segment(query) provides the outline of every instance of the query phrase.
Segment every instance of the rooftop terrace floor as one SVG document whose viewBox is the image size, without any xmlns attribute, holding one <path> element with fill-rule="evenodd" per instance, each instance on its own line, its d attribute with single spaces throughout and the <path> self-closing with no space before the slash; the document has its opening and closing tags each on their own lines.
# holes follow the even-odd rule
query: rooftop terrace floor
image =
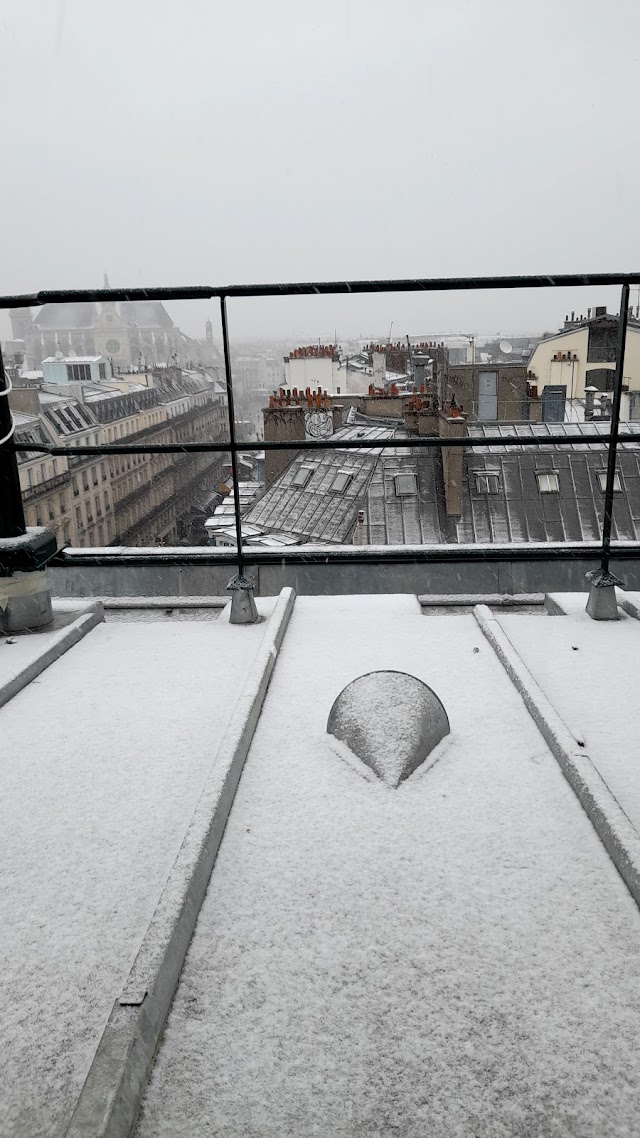
<svg viewBox="0 0 640 1138">
<path fill-rule="evenodd" d="M 415 595 L 298 597 L 274 669 L 177 989 L 137 1126 L 137 1138 L 316 1136 L 434 1138 L 529 1135 L 611 1138 L 640 1132 L 640 914 L 634 900 L 472 611 L 424 615 Z M 271 625 L 230 626 L 226 609 L 217 619 L 173 621 L 159 608 L 154 615 L 98 625 L 0 710 L 0 916 L 2 920 L 0 1128 L 1 1136 L 63 1135 L 107 1021 L 155 909 L 250 667 Z M 575 739 L 580 741 L 637 829 L 640 795 L 633 743 L 638 724 L 635 671 L 640 652 L 640 624 L 630 616 L 605 626 L 583 616 L 584 597 L 567 601 L 564 617 L 494 610 L 495 617 Z M 325 732 L 334 698 L 356 676 L 382 668 L 412 673 L 434 689 L 448 711 L 451 732 L 426 764 L 393 790 Z M 264 598 L 258 606 L 269 617 L 275 601 Z M 383 726 L 385 707 L 371 707 Z"/>
</svg>

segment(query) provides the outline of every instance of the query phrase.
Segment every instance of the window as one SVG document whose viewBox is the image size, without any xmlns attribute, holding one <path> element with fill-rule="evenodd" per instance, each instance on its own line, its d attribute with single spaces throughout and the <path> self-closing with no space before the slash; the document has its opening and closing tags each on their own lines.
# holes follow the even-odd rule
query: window
<svg viewBox="0 0 640 1138">
<path fill-rule="evenodd" d="M 305 466 L 301 466 L 297 471 L 292 481 L 292 486 L 296 488 L 304 488 L 307 484 L 313 473 L 313 467 Z"/>
<path fill-rule="evenodd" d="M 101 475 L 103 481 L 106 481 L 107 479 L 106 465 L 103 461 L 100 465 Z"/>
<path fill-rule="evenodd" d="M 44 463 L 40 465 L 38 477 L 38 481 L 40 482 L 44 481 L 46 476 L 45 471 L 45 465 Z"/>
<path fill-rule="evenodd" d="M 42 526 L 42 520 L 39 506 L 37 506 L 35 510 L 35 518 L 36 526 Z"/>
<path fill-rule="evenodd" d="M 484 471 L 475 473 L 476 487 L 476 492 L 483 494 L 496 494 L 499 492 L 500 476 L 498 471 Z"/>
<path fill-rule="evenodd" d="M 554 472 L 545 472 L 536 474 L 538 485 L 539 493 L 552 493 L 559 492 L 559 481 L 558 474 Z"/>
<path fill-rule="evenodd" d="M 598 477 L 600 486 L 600 490 L 604 493 L 606 491 L 607 473 L 606 471 L 598 471 Z M 614 483 L 613 488 L 614 492 L 618 493 L 622 491 L 619 473 L 618 475 L 617 471 L 614 475 Z"/>
<path fill-rule="evenodd" d="M 91 469 L 93 485 L 97 487 L 99 481 L 98 476 L 98 471 L 96 466 L 93 466 Z"/>
<path fill-rule="evenodd" d="M 62 493 L 59 498 L 60 513 L 64 515 L 66 508 L 65 498 Z"/>
<path fill-rule="evenodd" d="M 86 364 L 73 363 L 66 365 L 68 382 L 89 382 L 91 379 L 91 374 L 90 365 Z"/>
<path fill-rule="evenodd" d="M 54 458 L 52 461 L 53 472 L 53 476 L 56 476 L 58 472 L 57 469 L 57 460 Z"/>
<path fill-rule="evenodd" d="M 415 473 L 402 473 L 395 475 L 395 492 L 396 496 L 413 496 L 417 494 L 417 482 Z"/>
<path fill-rule="evenodd" d="M 68 524 L 65 524 L 63 530 L 63 540 L 65 544 L 69 544 L 71 539 L 70 536 L 70 530 Z"/>
<path fill-rule="evenodd" d="M 339 469 L 330 487 L 329 488 L 330 492 L 341 493 L 347 489 L 354 476 L 353 471 Z"/>
<path fill-rule="evenodd" d="M 108 512 L 109 508 L 109 501 L 107 492 L 105 491 L 103 495 L 105 512 Z"/>
<path fill-rule="evenodd" d="M 629 419 L 632 421 L 636 421 L 640 420 L 640 392 L 635 392 L 629 391 Z"/>
<path fill-rule="evenodd" d="M 102 381 L 106 379 L 106 367 L 105 363 L 99 363 L 99 377 Z"/>
<path fill-rule="evenodd" d="M 78 481 L 76 477 L 74 477 L 73 482 L 73 494 L 76 498 L 79 494 L 79 490 Z"/>
<path fill-rule="evenodd" d="M 28 486 L 31 487 L 33 486 L 33 473 L 32 469 L 28 469 Z"/>
<path fill-rule="evenodd" d="M 79 505 L 76 509 L 76 522 L 78 529 L 82 529 L 83 525 L 82 514 Z"/>
<path fill-rule="evenodd" d="M 55 519 L 55 515 L 52 498 L 47 502 L 49 520 L 52 521 Z"/>
<path fill-rule="evenodd" d="M 98 527 L 98 532 L 99 544 L 102 546 L 104 543 L 104 533 L 102 524 L 101 523 Z"/>
<path fill-rule="evenodd" d="M 95 504 L 96 516 L 99 517 L 101 516 L 102 512 L 101 504 L 99 496 L 95 496 Z"/>
<path fill-rule="evenodd" d="M 84 471 L 83 472 L 83 488 L 85 492 L 89 490 L 88 474 L 86 470 Z"/>
</svg>

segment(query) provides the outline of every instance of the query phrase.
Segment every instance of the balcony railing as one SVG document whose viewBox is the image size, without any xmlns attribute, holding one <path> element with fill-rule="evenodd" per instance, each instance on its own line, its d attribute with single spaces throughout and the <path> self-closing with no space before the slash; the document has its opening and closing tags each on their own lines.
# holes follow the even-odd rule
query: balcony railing
<svg viewBox="0 0 640 1138">
<path fill-rule="evenodd" d="M 24 500 L 31 500 L 44 495 L 47 495 L 57 487 L 64 485 L 69 485 L 69 474 L 65 471 L 48 477 L 41 481 L 22 489 L 22 496 Z"/>
<path fill-rule="evenodd" d="M 612 548 L 611 541 L 615 475 L 630 284 L 640 284 L 640 273 L 603 273 L 362 281 L 320 282 L 215 287 L 203 286 L 167 288 L 46 291 L 0 297 L 0 308 L 34 307 L 50 303 L 105 302 L 109 301 L 219 299 L 229 423 L 229 440 L 221 443 L 118 444 L 83 447 L 18 444 L 12 439 L 8 400 L 1 397 L 8 387 L 0 359 L 0 537 L 15 537 L 25 530 L 15 454 L 26 450 L 56 456 L 100 456 L 116 454 L 182 454 L 204 452 L 230 453 L 233 482 L 238 485 L 238 451 L 335 450 L 335 441 L 251 442 L 237 441 L 226 301 L 250 297 L 374 294 L 389 292 L 423 292 L 621 285 L 615 377 L 609 431 L 598 440 L 609 444 L 602 535 L 600 543 L 529 544 L 489 547 L 458 546 L 444 547 L 412 546 L 356 547 L 306 550 L 294 547 L 275 550 L 243 548 L 239 494 L 235 496 L 234 518 L 237 546 L 232 550 L 171 550 L 143 551 L 115 549 L 93 554 L 90 550 L 59 552 L 52 563 L 66 566 L 94 564 L 236 564 L 242 573 L 246 564 L 278 564 L 367 562 L 380 563 L 493 560 L 557 560 L 599 554 L 602 569 L 608 571 Z M 475 438 L 430 438 L 376 440 L 376 448 L 483 447 L 505 445 L 504 435 Z M 576 432 L 554 440 L 556 446 L 591 446 L 592 439 Z M 640 546 L 634 543 L 615 543 L 615 557 L 640 557 Z M 371 448 L 371 439 L 340 440 L 340 450 Z M 539 446 L 538 438 L 518 437 L 518 446 Z M 624 442 L 640 442 L 640 433 L 625 432 Z"/>
</svg>

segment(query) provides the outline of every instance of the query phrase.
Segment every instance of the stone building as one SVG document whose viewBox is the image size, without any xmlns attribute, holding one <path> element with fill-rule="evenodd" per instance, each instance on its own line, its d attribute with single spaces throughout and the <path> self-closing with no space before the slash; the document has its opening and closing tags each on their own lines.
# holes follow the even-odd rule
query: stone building
<svg viewBox="0 0 640 1138">
<path fill-rule="evenodd" d="M 38 368 L 42 360 L 59 352 L 66 356 L 73 352 L 80 356 L 100 355 L 110 359 L 114 370 L 143 365 L 151 366 L 163 363 L 184 366 L 219 363 L 219 354 L 213 342 L 211 324 L 208 320 L 204 340 L 195 340 L 185 335 L 172 320 L 162 303 L 158 301 L 133 301 L 129 302 L 85 302 L 43 305 L 34 316 L 30 309 L 11 309 L 10 314 L 14 342 L 23 342 L 26 367 L 30 369 Z"/>
<path fill-rule="evenodd" d="M 546 337 L 539 342 L 531 355 L 528 365 L 532 378 L 544 402 L 551 403 L 557 395 L 569 400 L 585 398 L 585 388 L 590 387 L 602 392 L 611 392 L 613 388 L 618 330 L 618 316 L 607 313 L 606 306 L 598 306 L 588 310 L 587 315 L 567 314 L 562 329 L 555 335 Z M 640 391 L 640 321 L 630 315 L 627 328 L 623 385 L 631 391 Z"/>
<path fill-rule="evenodd" d="M 53 457 L 33 451 L 19 453 L 19 468 L 27 525 L 45 525 L 55 533 L 58 544 L 82 547 L 115 544 L 150 545 L 205 540 L 203 525 L 223 471 L 225 453 L 145 454 Z M 151 384 L 136 383 L 137 376 L 116 377 L 111 384 L 56 384 L 45 387 L 13 388 L 10 398 L 16 429 L 16 441 L 21 444 L 97 446 L 130 443 L 150 445 L 222 440 L 226 434 L 226 398 L 214 380 L 203 373 L 180 373 L 180 369 L 162 368 L 147 377 Z"/>
<path fill-rule="evenodd" d="M 527 365 L 522 363 L 470 364 L 448 365 L 445 381 L 445 400 L 454 400 L 464 408 L 468 421 L 539 421 L 541 417 L 541 404 Z"/>
</svg>

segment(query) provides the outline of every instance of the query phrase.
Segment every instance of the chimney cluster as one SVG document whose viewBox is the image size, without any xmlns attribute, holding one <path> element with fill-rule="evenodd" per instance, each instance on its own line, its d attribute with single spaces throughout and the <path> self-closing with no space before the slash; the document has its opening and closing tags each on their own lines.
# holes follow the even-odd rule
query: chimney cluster
<svg viewBox="0 0 640 1138">
<path fill-rule="evenodd" d="M 414 412 L 428 411 L 433 413 L 437 412 L 439 408 L 437 396 L 435 393 L 426 393 L 425 384 L 421 383 L 419 389 L 414 386 L 412 393 L 404 405 L 407 411 Z"/>
<path fill-rule="evenodd" d="M 311 345 L 302 347 L 295 349 L 289 353 L 288 359 L 317 358 L 324 358 L 337 359 L 337 345 Z"/>
<path fill-rule="evenodd" d="M 606 393 L 600 393 L 598 397 L 599 407 L 599 413 L 596 413 L 595 400 L 598 390 L 593 386 L 586 386 L 585 391 L 584 416 L 586 421 L 598 420 L 608 420 L 611 418 L 612 402 L 612 398 L 610 394 Z"/>
<path fill-rule="evenodd" d="M 367 352 L 376 352 L 385 353 L 391 351 L 407 351 L 407 345 L 399 341 L 394 343 L 388 342 L 385 345 L 370 343 L 363 349 Z M 439 345 L 434 341 L 424 341 L 417 344 L 411 345 L 412 350 L 426 350 L 444 346 L 442 341 Z"/>
<path fill-rule="evenodd" d="M 305 406 L 309 409 L 329 408 L 329 399 L 326 391 L 322 391 L 321 387 L 314 391 L 307 387 L 304 392 L 295 388 L 291 390 L 281 388 L 269 396 L 269 408 L 299 407 Z"/>
<path fill-rule="evenodd" d="M 400 393 L 396 384 L 392 382 L 389 386 L 388 390 L 386 391 L 382 388 L 376 388 L 374 384 L 370 384 L 368 388 L 368 394 L 370 397 L 377 398 L 398 397 Z"/>
</svg>

